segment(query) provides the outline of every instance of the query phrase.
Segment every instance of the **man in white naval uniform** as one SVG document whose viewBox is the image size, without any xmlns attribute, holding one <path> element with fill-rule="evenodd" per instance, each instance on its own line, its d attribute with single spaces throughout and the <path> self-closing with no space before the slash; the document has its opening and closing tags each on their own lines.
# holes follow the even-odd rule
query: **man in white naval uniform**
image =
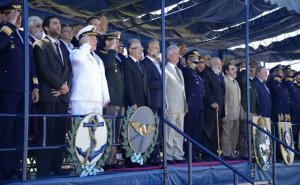
<svg viewBox="0 0 300 185">
<path fill-rule="evenodd" d="M 105 75 L 105 71 L 104 66 L 102 61 L 94 52 L 97 46 L 97 39 L 96 37 L 97 33 L 93 25 L 89 25 L 81 29 L 78 33 L 76 37 L 79 41 L 79 49 L 72 50 L 70 54 L 70 58 L 73 72 L 74 75 L 72 81 L 73 85 L 71 91 L 71 111 L 72 115 L 83 115 L 91 113 L 98 113 L 102 115 L 103 109 L 110 101 L 107 82 Z"/>
</svg>

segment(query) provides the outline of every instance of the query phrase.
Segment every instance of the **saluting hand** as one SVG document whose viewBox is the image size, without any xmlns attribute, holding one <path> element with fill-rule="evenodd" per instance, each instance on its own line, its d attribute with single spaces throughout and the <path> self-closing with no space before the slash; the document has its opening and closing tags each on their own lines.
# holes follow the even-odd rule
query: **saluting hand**
<svg viewBox="0 0 300 185">
<path fill-rule="evenodd" d="M 8 15 L 8 22 L 9 22 L 14 25 L 16 25 L 17 20 L 19 15 L 20 15 L 20 12 L 18 11 L 13 10 L 9 12 L 11 13 Z"/>
<path fill-rule="evenodd" d="M 80 40 L 80 43 L 85 44 L 85 43 L 89 43 L 90 41 L 90 37 L 87 35 L 83 36 Z"/>
<path fill-rule="evenodd" d="M 109 49 L 116 50 L 117 50 L 117 46 L 116 48 L 117 44 L 117 40 L 116 39 L 112 39 L 109 43 Z"/>
</svg>

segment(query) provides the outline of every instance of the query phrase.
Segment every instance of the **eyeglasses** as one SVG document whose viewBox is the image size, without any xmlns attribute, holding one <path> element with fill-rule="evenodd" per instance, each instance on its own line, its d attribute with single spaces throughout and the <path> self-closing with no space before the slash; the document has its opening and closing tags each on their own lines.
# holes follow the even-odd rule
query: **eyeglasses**
<svg viewBox="0 0 300 185">
<path fill-rule="evenodd" d="M 145 48 L 141 47 L 133 47 L 129 49 L 139 49 L 143 50 Z"/>
</svg>

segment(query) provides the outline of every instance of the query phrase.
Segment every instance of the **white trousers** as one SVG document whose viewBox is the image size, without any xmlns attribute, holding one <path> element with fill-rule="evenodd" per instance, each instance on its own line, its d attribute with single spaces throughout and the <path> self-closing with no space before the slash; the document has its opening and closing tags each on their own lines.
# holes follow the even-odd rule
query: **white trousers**
<svg viewBox="0 0 300 185">
<path fill-rule="evenodd" d="M 95 101 L 80 101 L 75 100 L 71 101 L 71 114 L 74 115 L 84 115 L 92 113 L 97 113 L 101 115 L 103 114 L 103 104 L 101 102 Z"/>
</svg>

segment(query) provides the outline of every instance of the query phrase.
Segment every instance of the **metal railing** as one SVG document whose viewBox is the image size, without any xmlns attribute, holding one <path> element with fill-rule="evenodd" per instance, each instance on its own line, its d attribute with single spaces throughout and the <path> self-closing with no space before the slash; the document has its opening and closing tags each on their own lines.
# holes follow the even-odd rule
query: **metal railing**
<svg viewBox="0 0 300 185">
<path fill-rule="evenodd" d="M 178 128 L 168 120 L 164 119 L 163 121 L 169 126 L 181 135 L 186 138 L 189 142 L 189 146 L 188 167 L 188 181 L 190 185 L 192 184 L 192 177 L 191 162 L 192 164 L 191 156 L 191 152 L 192 144 L 193 144 L 198 148 L 203 151 L 207 154 L 215 159 L 232 171 L 233 171 L 233 180 L 235 185 L 238 184 L 238 180 L 237 175 L 241 177 L 248 182 L 252 184 L 254 184 L 254 181 L 250 178 L 228 163 L 223 160 L 223 159 L 219 157 L 215 154 L 199 143 L 195 141 L 195 140 Z M 166 154 L 165 152 L 164 155 Z"/>
<path fill-rule="evenodd" d="M 275 134 L 275 127 L 276 123 L 273 123 L 272 126 L 272 131 L 271 133 L 266 130 L 252 121 L 249 120 L 248 123 L 253 126 L 255 127 L 262 132 L 271 138 L 273 142 L 273 155 L 272 172 L 272 181 L 274 185 L 276 185 L 277 182 L 276 177 L 276 143 L 283 145 L 286 148 L 294 153 L 295 155 L 300 156 L 300 152 L 299 151 L 294 149 L 286 144 L 286 143 L 282 141 L 278 138 L 274 136 Z"/>
</svg>

